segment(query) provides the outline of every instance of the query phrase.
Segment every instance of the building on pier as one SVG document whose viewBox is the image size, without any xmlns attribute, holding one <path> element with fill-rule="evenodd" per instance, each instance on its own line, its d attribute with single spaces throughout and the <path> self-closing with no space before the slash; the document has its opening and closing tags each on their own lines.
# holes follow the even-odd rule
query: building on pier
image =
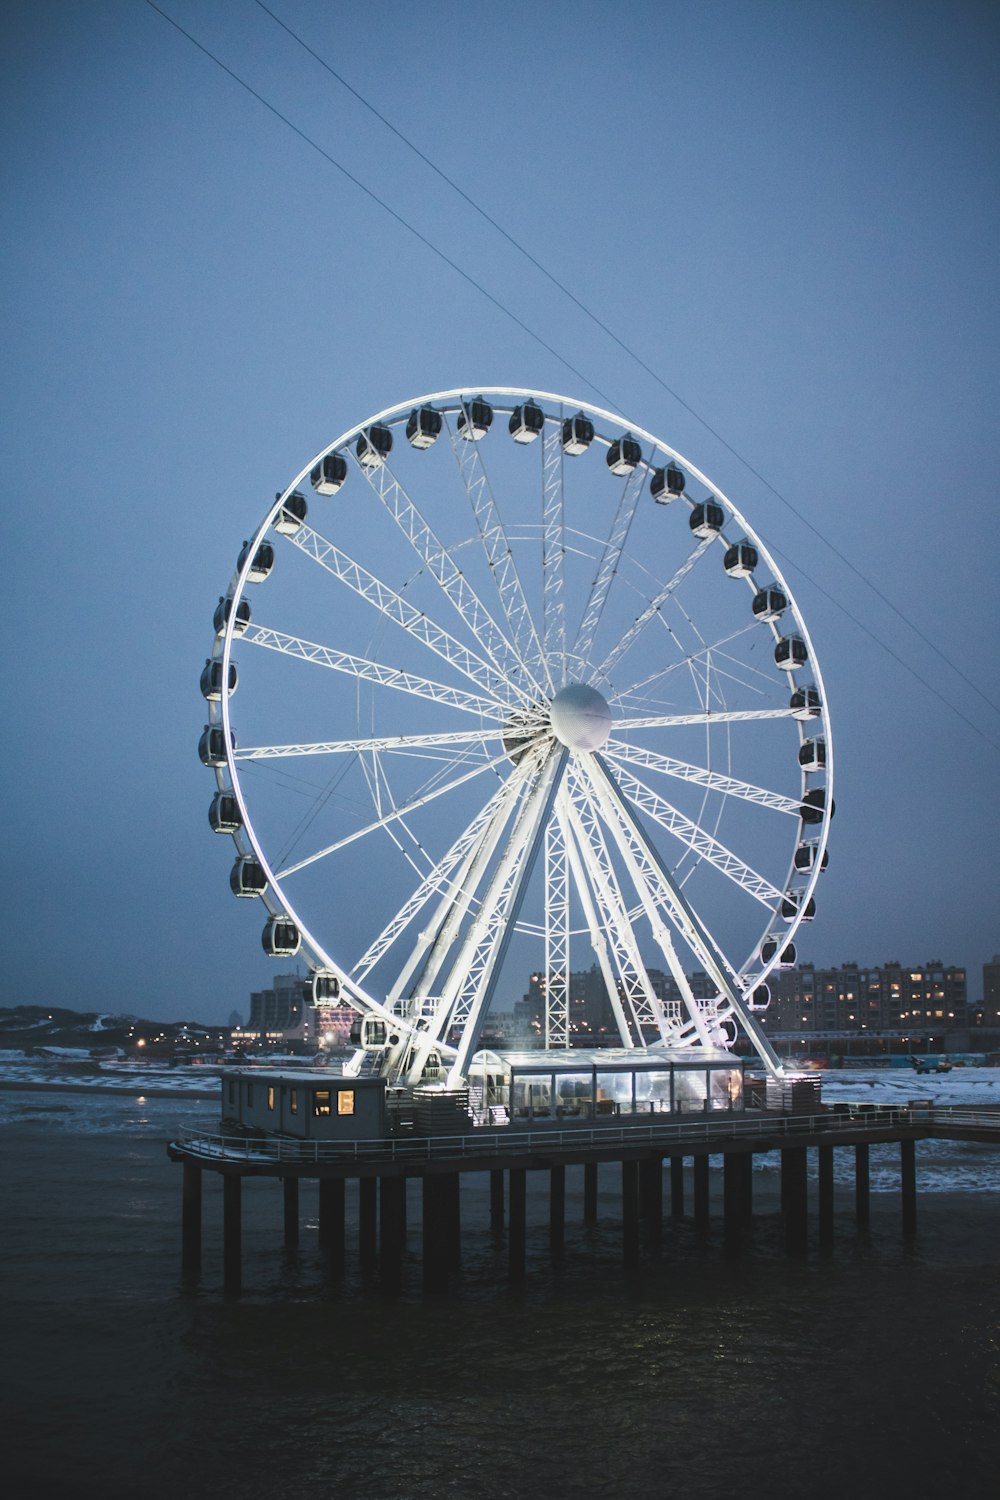
<svg viewBox="0 0 1000 1500">
<path fill-rule="evenodd" d="M 222 1076 L 222 1125 L 247 1131 L 306 1140 L 376 1141 L 392 1136 L 447 1133 L 453 1136 L 480 1129 L 537 1128 L 550 1124 L 562 1129 L 646 1122 L 666 1116 L 710 1115 L 741 1110 L 750 1097 L 746 1088 L 748 1062 L 723 1050 L 669 1051 L 651 1048 L 508 1052 L 481 1051 L 470 1066 L 468 1087 L 454 1088 L 431 1084 L 410 1089 L 388 1088 L 383 1077 L 351 1075 L 327 1069 L 227 1069 Z"/>
</svg>

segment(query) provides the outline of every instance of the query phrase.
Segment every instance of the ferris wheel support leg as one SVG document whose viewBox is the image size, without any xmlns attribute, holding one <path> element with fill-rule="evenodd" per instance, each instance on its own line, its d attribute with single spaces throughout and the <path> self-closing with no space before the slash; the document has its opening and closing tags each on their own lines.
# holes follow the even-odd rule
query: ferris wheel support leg
<svg viewBox="0 0 1000 1500">
<path fill-rule="evenodd" d="M 461 922 L 466 915 L 490 860 L 493 856 L 528 774 L 526 767 L 521 778 L 512 777 L 508 785 L 511 793 L 500 805 L 494 818 L 474 851 L 461 885 L 459 899 L 444 901 L 439 911 L 442 919 L 412 995 L 415 999 L 427 998 L 456 939 Z M 419 1081 L 429 1053 L 434 1046 L 441 1047 L 460 983 L 452 983 L 452 976 L 459 972 L 459 962 L 470 949 L 476 927 L 474 923 L 463 944 L 433 1015 L 422 1030 L 406 1064 L 406 1081 L 411 1085 Z M 492 893 L 499 894 L 495 876 L 482 900 L 481 915 Z"/>
<path fill-rule="evenodd" d="M 577 800 L 568 800 L 570 822 L 611 939 L 613 954 L 618 971 L 623 999 L 628 1005 L 638 1045 L 645 1045 L 643 1025 L 656 1025 L 657 1004 L 647 969 L 641 957 L 611 861 L 590 790 L 578 780 L 576 786 Z"/>
<path fill-rule="evenodd" d="M 575 842 L 568 815 L 568 800 L 563 795 L 557 804 L 557 811 L 562 831 L 571 873 L 583 907 L 593 950 L 598 961 L 617 1027 L 622 1046 L 631 1049 L 635 1046 L 621 1002 L 617 984 L 608 955 L 608 945 L 598 918 L 579 851 Z"/>
<path fill-rule="evenodd" d="M 569 952 L 570 944 L 568 866 L 565 838 L 558 817 L 549 819 L 545 832 L 545 1043 L 547 1048 L 564 1048 L 569 1046 Z"/>
<path fill-rule="evenodd" d="M 658 870 L 651 869 L 644 850 L 635 837 L 634 830 L 625 826 L 616 803 L 610 801 L 601 782 L 590 777 L 590 784 L 641 901 L 655 940 L 679 989 L 683 1002 L 700 1041 L 705 1046 L 713 1045 L 703 1016 L 698 1006 L 668 930 L 639 859 L 640 854 L 649 873 L 658 878 Z M 672 1039 L 661 1005 L 654 995 L 654 1012 L 662 1041 L 667 1045 Z"/>
<path fill-rule="evenodd" d="M 518 865 L 500 931 L 494 942 L 479 985 L 478 993 L 470 1008 L 454 1063 L 449 1073 L 449 1084 L 453 1084 L 464 1075 L 469 1061 L 475 1053 L 484 1017 L 488 1012 L 525 893 L 553 808 L 569 753 L 568 749 L 562 746 L 553 751 L 523 805 L 517 831 L 525 846 Z M 491 886 L 497 886 L 497 896 L 507 878 L 503 863 L 494 876 Z"/>
<path fill-rule="evenodd" d="M 412 992 L 416 999 L 430 994 L 462 921 L 467 913 L 484 872 L 495 851 L 527 776 L 527 768 L 521 775 L 516 772 L 509 780 L 501 800 L 480 838 L 467 856 L 456 884 L 458 896 L 447 893 L 440 903 L 430 928 L 431 940 L 428 953 Z M 398 997 L 412 969 L 393 986 L 393 996 Z"/>
<path fill-rule="evenodd" d="M 785 1069 L 770 1043 L 755 1026 L 732 978 L 720 960 L 713 941 L 673 878 L 655 847 L 645 834 L 631 806 L 609 772 L 602 757 L 595 753 L 591 760 L 591 773 L 594 779 L 617 804 L 632 830 L 645 849 L 648 858 L 657 871 L 673 908 L 672 915 L 686 941 L 697 956 L 742 1025 L 745 1033 L 773 1077 L 783 1077 Z"/>
</svg>

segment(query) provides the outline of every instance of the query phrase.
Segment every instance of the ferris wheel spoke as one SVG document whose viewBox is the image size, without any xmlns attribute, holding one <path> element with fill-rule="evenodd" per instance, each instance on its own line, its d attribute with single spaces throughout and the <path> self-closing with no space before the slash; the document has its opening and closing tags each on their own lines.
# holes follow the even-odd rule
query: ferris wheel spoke
<svg viewBox="0 0 1000 1500">
<path fill-rule="evenodd" d="M 257 625 L 251 625 L 243 635 L 242 641 L 365 680 L 489 719 L 498 721 L 507 715 L 507 707 L 493 699 L 483 698 L 418 675 L 365 658 Z"/>
<path fill-rule="evenodd" d="M 627 688 L 613 694 L 609 698 L 609 702 L 616 703 L 638 696 L 643 689 L 661 681 L 680 669 L 690 667 L 693 663 L 710 656 L 723 646 L 759 627 L 760 622 L 753 620 L 709 645 L 704 645 L 686 654 L 679 659 L 635 682 Z M 774 679 L 768 679 L 772 684 Z"/>
<path fill-rule="evenodd" d="M 612 727 L 617 735 L 634 730 L 652 728 L 658 729 L 698 725 L 718 725 L 748 721 L 787 720 L 794 718 L 794 712 L 789 708 L 729 711 L 725 710 L 710 710 L 689 714 L 665 714 L 634 718 L 615 720 Z"/>
<path fill-rule="evenodd" d="M 543 439 L 542 456 L 543 522 L 542 556 L 543 578 L 543 626 L 545 658 L 549 665 L 551 687 L 564 685 L 566 672 L 565 511 L 564 470 L 565 455 L 562 440 L 561 422 L 549 427 Z"/>
<path fill-rule="evenodd" d="M 613 816 L 637 849 L 642 850 L 649 869 L 656 873 L 658 898 L 670 914 L 672 923 L 715 983 L 722 1001 L 739 1020 L 746 1034 L 762 1059 L 776 1072 L 780 1072 L 781 1064 L 770 1043 L 752 1022 L 740 994 L 739 979 L 707 924 L 678 886 L 657 849 L 644 830 L 632 806 L 600 754 L 587 756 L 587 774 L 609 816 Z M 704 1014 L 697 1005 L 691 1015 L 693 1023 L 700 1014 L 704 1026 Z"/>
<path fill-rule="evenodd" d="M 533 690 L 538 688 L 516 648 L 508 640 L 454 561 L 449 548 L 440 541 L 387 463 L 369 469 L 358 462 L 357 467 L 463 621 L 480 648 L 510 690 L 526 701 L 534 696 Z M 528 687 L 522 679 L 527 677 Z"/>
<path fill-rule="evenodd" d="M 278 872 L 277 878 L 282 879 L 299 871 L 367 836 L 385 828 L 387 824 L 398 821 L 431 802 L 450 792 L 486 771 L 495 769 L 508 760 L 505 753 L 497 757 L 474 767 L 460 776 L 410 801 L 406 804 L 303 859 Z"/>
<path fill-rule="evenodd" d="M 575 761 L 567 797 L 567 814 L 610 944 L 620 992 L 628 1008 L 625 1025 L 639 1047 L 645 1043 L 644 1027 L 655 1027 L 662 1041 L 667 1039 L 669 1027 L 640 953 L 633 926 L 627 915 L 627 907 L 604 836 L 594 798 L 581 774 L 579 761 Z"/>
<path fill-rule="evenodd" d="M 481 455 L 479 443 L 459 436 L 447 415 L 445 419 L 449 439 L 460 479 L 471 508 L 487 563 L 494 580 L 509 633 L 509 646 L 537 695 L 543 692 L 542 678 L 551 692 L 553 682 L 516 566 L 513 554 Z"/>
<path fill-rule="evenodd" d="M 643 610 L 596 670 L 596 676 L 607 677 L 627 651 L 632 646 L 649 622 L 661 609 L 712 543 L 713 537 L 701 538 L 698 544 L 675 572 Z"/>
<path fill-rule="evenodd" d="M 667 801 L 633 774 L 611 754 L 606 759 L 623 791 L 635 807 L 639 809 L 761 903 L 773 916 L 784 896 L 774 885 L 747 865 L 709 833 L 684 816 Z"/>
<path fill-rule="evenodd" d="M 500 786 L 443 857 L 423 878 L 416 889 L 390 920 L 351 970 L 351 975 L 361 981 L 381 959 L 417 914 L 435 894 L 445 888 L 445 900 L 451 907 L 462 899 L 468 867 L 486 831 L 501 803 L 511 798 L 513 777 Z M 451 874 L 461 865 L 453 880 Z M 404 981 L 398 985 L 400 991 Z"/>
<path fill-rule="evenodd" d="M 393 589 L 327 539 L 304 524 L 287 539 L 307 556 L 344 584 L 386 619 L 390 620 L 446 661 L 462 675 L 502 701 L 512 693 L 526 701 L 531 695 L 510 682 L 499 669 L 456 640 L 447 630 L 433 622 L 425 612 L 417 609 Z"/>
<path fill-rule="evenodd" d="M 608 755 L 626 763 L 645 767 L 676 778 L 780 812 L 797 817 L 801 814 L 801 799 L 794 799 L 731 777 L 620 741 L 608 739 L 606 746 Z"/>
<path fill-rule="evenodd" d="M 410 1060 L 410 1077 L 418 1078 L 428 1052 L 461 1020 L 466 1027 L 455 1064 L 460 1072 L 477 1039 L 480 1019 L 492 996 L 492 977 L 501 965 L 517 917 L 524 879 L 530 872 L 537 850 L 537 837 L 546 820 L 562 774 L 566 753 L 560 746 L 540 755 L 529 752 L 518 765 L 510 783 L 517 782 L 515 794 L 495 815 L 495 827 L 489 829 L 462 882 L 463 897 L 454 910 L 438 913 L 443 917 L 413 994 L 416 999 L 428 997 L 458 936 L 459 927 L 499 845 L 501 837 L 519 799 L 511 831 L 488 880 L 475 915 L 461 939 L 427 1025 L 426 1038 Z"/>
<path fill-rule="evenodd" d="M 589 657 L 598 625 L 630 530 L 646 476 L 646 466 L 640 463 L 630 474 L 623 487 L 613 522 L 590 593 L 572 651 L 573 655 L 585 660 Z"/>
<path fill-rule="evenodd" d="M 449 1077 L 450 1084 L 464 1074 L 477 1046 L 483 1020 L 488 1012 L 526 891 L 563 776 L 569 752 L 563 745 L 554 745 L 547 753 L 533 786 L 528 791 L 519 810 L 511 842 L 500 860 L 470 930 L 471 942 L 463 964 L 457 960 L 458 984 L 453 990 L 452 1016 L 463 1032 Z"/>
<path fill-rule="evenodd" d="M 311 746 L 274 746 L 250 747 L 234 752 L 237 760 L 266 759 L 281 755 L 309 753 L 334 755 L 344 753 L 415 751 L 429 748 L 479 744 L 500 737 L 501 730 L 498 726 L 492 729 L 461 731 L 436 734 L 423 734 L 366 738 L 322 742 Z"/>
<path fill-rule="evenodd" d="M 609 927 L 599 913 L 573 825 L 572 808 L 568 794 L 565 788 L 557 801 L 556 810 L 566 850 L 570 876 L 583 909 L 593 951 L 597 959 L 622 1046 L 631 1050 L 636 1045 L 622 1003 L 623 988 L 619 977 L 614 970 L 608 940 Z"/>
<path fill-rule="evenodd" d="M 659 870 L 650 860 L 646 847 L 636 836 L 630 821 L 622 816 L 618 804 L 609 800 L 603 780 L 595 774 L 595 764 L 589 756 L 583 756 L 579 767 L 580 777 L 586 781 L 605 827 L 611 835 L 639 898 L 641 909 L 650 925 L 651 932 L 677 988 L 681 1000 L 670 1003 L 669 1014 L 659 999 L 652 1017 L 660 1029 L 662 1041 L 675 1040 L 677 1032 L 686 1024 L 691 1026 L 702 1044 L 711 1045 L 713 1040 L 677 952 L 668 922 L 673 920 L 672 904 L 665 899 Z"/>
<path fill-rule="evenodd" d="M 514 770 L 476 840 L 469 847 L 460 872 L 454 883 L 457 889 L 455 898 L 445 895 L 430 922 L 426 925 L 392 989 L 393 996 L 401 995 L 411 982 L 410 999 L 419 1014 L 437 986 L 438 978 L 466 918 L 475 901 L 477 892 L 525 787 L 537 765 L 537 758 L 526 756 Z M 438 997 L 427 1025 L 428 1047 L 444 1034 L 452 1001 L 448 994 Z"/>
</svg>

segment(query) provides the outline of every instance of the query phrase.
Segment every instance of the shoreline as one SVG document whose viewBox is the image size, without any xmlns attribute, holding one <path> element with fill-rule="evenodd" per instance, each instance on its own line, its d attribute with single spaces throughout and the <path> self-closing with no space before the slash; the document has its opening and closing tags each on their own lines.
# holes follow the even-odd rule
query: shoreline
<svg viewBox="0 0 1000 1500">
<path fill-rule="evenodd" d="M 143 1086 L 136 1084 L 88 1084 L 71 1082 L 10 1080 L 0 1079 L 0 1090 L 52 1093 L 75 1093 L 96 1096 L 113 1095 L 149 1098 L 184 1099 L 205 1102 L 221 1102 L 221 1088 L 219 1084 L 210 1092 L 204 1089 L 184 1089 L 154 1084 Z"/>
</svg>

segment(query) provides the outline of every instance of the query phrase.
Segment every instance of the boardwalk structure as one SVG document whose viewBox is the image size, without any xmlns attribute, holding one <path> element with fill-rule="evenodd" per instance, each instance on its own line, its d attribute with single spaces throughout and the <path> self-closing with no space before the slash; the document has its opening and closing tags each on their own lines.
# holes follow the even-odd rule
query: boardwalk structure
<svg viewBox="0 0 1000 1500">
<path fill-rule="evenodd" d="M 916 1145 L 923 1139 L 956 1139 L 1000 1145 L 1000 1112 L 950 1108 L 844 1105 L 809 1114 L 749 1111 L 684 1118 L 641 1119 L 566 1129 L 559 1120 L 527 1129 L 481 1129 L 454 1135 L 325 1141 L 270 1135 L 183 1133 L 168 1147 L 171 1158 L 183 1164 L 183 1267 L 190 1274 L 201 1268 L 203 1172 L 216 1172 L 223 1178 L 223 1258 L 225 1291 L 239 1292 L 241 1281 L 242 1182 L 246 1177 L 273 1178 L 283 1183 L 285 1243 L 294 1246 L 299 1238 L 298 1190 L 302 1178 L 319 1180 L 319 1243 L 337 1264 L 344 1262 L 346 1186 L 357 1181 L 360 1257 L 390 1287 L 398 1281 L 405 1235 L 408 1186 L 416 1180 L 422 1197 L 423 1282 L 428 1290 L 443 1290 L 461 1254 L 461 1181 L 470 1172 L 489 1174 L 491 1228 L 507 1235 L 509 1275 L 516 1281 L 525 1275 L 525 1214 L 527 1173 L 549 1173 L 550 1237 L 556 1251 L 564 1244 L 567 1172 L 582 1173 L 584 1223 L 597 1220 L 597 1166 L 617 1162 L 621 1172 L 622 1250 L 626 1264 L 638 1262 L 642 1221 L 657 1234 L 663 1218 L 666 1179 L 671 1217 L 685 1214 L 685 1164 L 690 1162 L 695 1227 L 709 1229 L 709 1159 L 723 1158 L 723 1235 L 727 1252 L 737 1253 L 746 1238 L 752 1219 L 752 1166 L 754 1154 L 779 1151 L 786 1250 L 802 1254 L 809 1246 L 808 1154 L 815 1151 L 818 1168 L 818 1240 L 823 1249 L 833 1245 L 835 1151 L 853 1151 L 856 1223 L 866 1226 L 870 1211 L 869 1152 L 873 1144 L 898 1143 L 902 1231 L 914 1234 L 917 1220 Z"/>
</svg>

